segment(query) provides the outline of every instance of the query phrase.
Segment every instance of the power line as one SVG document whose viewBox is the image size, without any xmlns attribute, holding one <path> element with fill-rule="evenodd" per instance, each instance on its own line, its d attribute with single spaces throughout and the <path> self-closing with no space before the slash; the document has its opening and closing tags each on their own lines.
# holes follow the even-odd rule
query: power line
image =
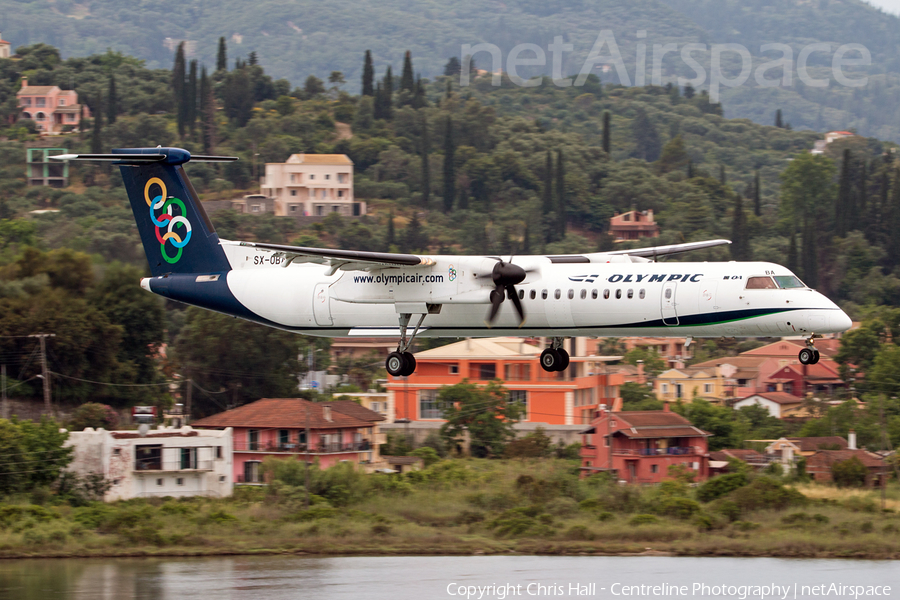
<svg viewBox="0 0 900 600">
<path fill-rule="evenodd" d="M 172 380 L 160 383 L 134 384 L 103 382 L 85 379 L 66 375 L 56 372 L 51 372 L 49 373 L 67 379 L 86 383 L 90 383 L 100 385 L 104 385 L 116 387 L 143 387 L 166 386 L 176 383 L 180 383 L 176 380 Z"/>
</svg>

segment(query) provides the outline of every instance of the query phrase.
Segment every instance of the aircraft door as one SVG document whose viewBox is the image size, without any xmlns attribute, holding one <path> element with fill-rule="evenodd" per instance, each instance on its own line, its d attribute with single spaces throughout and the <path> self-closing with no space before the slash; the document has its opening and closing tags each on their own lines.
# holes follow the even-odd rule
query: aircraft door
<svg viewBox="0 0 900 600">
<path fill-rule="evenodd" d="M 316 285 L 313 297 L 313 307 L 314 317 L 317 325 L 322 326 L 332 325 L 333 321 L 330 309 L 330 305 L 329 284 L 321 283 Z"/>
<path fill-rule="evenodd" d="M 663 323 L 668 326 L 677 326 L 679 322 L 676 309 L 676 295 L 677 281 L 667 281 L 664 285 L 662 290 L 661 305 L 661 310 Z"/>
</svg>

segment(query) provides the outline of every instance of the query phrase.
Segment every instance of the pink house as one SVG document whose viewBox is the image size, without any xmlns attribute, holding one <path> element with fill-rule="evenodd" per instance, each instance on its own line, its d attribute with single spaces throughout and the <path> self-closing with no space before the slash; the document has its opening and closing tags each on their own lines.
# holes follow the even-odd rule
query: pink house
<svg viewBox="0 0 900 600">
<path fill-rule="evenodd" d="M 73 129 L 78 128 L 82 114 L 85 118 L 90 116 L 90 112 L 87 106 L 82 107 L 78 102 L 78 94 L 73 90 L 62 90 L 57 86 L 29 86 L 27 78 L 23 78 L 22 87 L 17 95 L 21 118 L 34 120 L 39 130 L 44 133 L 60 133 L 66 125 Z"/>
<path fill-rule="evenodd" d="M 282 399 L 264 399 L 196 421 L 191 426 L 215 429 L 233 428 L 233 451 L 234 479 L 236 483 L 263 483 L 260 468 L 262 462 L 268 455 L 280 458 L 292 457 L 298 460 L 318 460 L 320 468 L 327 468 L 342 461 L 362 465 L 372 465 L 380 460 L 378 446 L 384 441 L 378 431 L 378 424 L 385 417 L 352 401 L 312 402 L 302 399 L 286 398 Z"/>
</svg>

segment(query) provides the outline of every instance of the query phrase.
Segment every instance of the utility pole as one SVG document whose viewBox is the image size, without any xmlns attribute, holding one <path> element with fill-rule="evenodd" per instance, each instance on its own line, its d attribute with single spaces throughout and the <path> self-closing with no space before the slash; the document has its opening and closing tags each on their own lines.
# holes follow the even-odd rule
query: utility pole
<svg viewBox="0 0 900 600">
<path fill-rule="evenodd" d="M 55 334 L 36 334 L 28 336 L 40 339 L 41 360 L 43 384 L 43 390 L 45 409 L 46 414 L 52 414 L 51 400 L 50 379 L 46 358 L 46 337 L 55 337 Z"/>
<path fill-rule="evenodd" d="M 6 365 L 0 365 L 0 394 L 2 394 L 0 401 L 2 401 L 2 409 L 0 409 L 0 415 L 4 419 L 9 419 L 9 409 L 7 395 L 6 372 Z"/>
<path fill-rule="evenodd" d="M 307 404 L 306 409 L 306 449 L 305 472 L 305 487 L 306 491 L 305 498 L 305 508 L 308 509 L 310 500 L 310 493 L 309 489 L 310 485 L 310 474 L 309 470 L 310 464 L 310 446 L 311 442 L 309 416 L 309 407 Z"/>
</svg>

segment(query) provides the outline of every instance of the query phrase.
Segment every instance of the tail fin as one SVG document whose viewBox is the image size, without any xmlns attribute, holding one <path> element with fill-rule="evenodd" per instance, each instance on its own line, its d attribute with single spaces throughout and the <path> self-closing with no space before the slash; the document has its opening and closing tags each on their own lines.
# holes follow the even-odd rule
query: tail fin
<svg viewBox="0 0 900 600">
<path fill-rule="evenodd" d="M 231 269 L 214 228 L 182 166 L 192 158 L 189 152 L 176 148 L 141 148 L 137 149 L 114 149 L 110 155 L 64 155 L 53 158 L 64 159 L 111 161 L 119 166 L 150 267 L 153 276 L 175 273 L 221 273 Z M 199 161 L 217 162 L 236 159 L 229 157 L 197 157 L 193 159 Z"/>
</svg>

